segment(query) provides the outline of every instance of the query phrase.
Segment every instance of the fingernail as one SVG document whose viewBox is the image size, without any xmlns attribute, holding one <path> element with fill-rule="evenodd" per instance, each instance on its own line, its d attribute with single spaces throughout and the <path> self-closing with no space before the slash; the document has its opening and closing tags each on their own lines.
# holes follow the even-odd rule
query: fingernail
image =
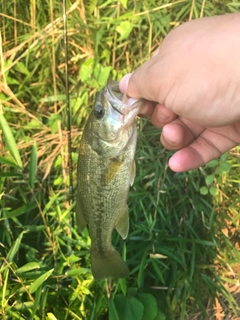
<svg viewBox="0 0 240 320">
<path fill-rule="evenodd" d="M 130 74 L 126 74 L 120 81 L 119 84 L 119 88 L 122 93 L 127 93 L 128 85 L 129 80 L 132 74 L 133 73 L 128 73 Z"/>
</svg>

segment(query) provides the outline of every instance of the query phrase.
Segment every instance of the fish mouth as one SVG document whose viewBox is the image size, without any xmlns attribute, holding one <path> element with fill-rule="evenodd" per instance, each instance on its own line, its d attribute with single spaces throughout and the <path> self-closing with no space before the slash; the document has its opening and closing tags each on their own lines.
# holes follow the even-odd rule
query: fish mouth
<svg viewBox="0 0 240 320">
<path fill-rule="evenodd" d="M 124 96 L 121 92 L 119 88 L 119 83 L 116 81 L 109 79 L 106 88 L 106 92 L 105 96 L 106 98 L 110 103 L 112 108 L 116 111 L 122 115 L 124 115 L 123 111 L 121 110 L 121 106 L 123 103 L 123 96 Z"/>
<path fill-rule="evenodd" d="M 122 115 L 126 115 L 129 111 L 137 107 L 139 99 L 136 99 L 128 97 L 127 95 L 122 93 L 119 88 L 119 84 L 116 80 L 109 79 L 106 87 L 105 96 L 106 100 L 108 100 L 111 105 L 112 108 L 120 114 Z"/>
<path fill-rule="evenodd" d="M 109 92 L 113 98 L 117 98 L 120 101 L 122 101 L 122 98 L 124 94 L 120 91 L 119 87 L 119 83 L 117 81 L 109 79 L 107 84 L 107 88 Z"/>
</svg>

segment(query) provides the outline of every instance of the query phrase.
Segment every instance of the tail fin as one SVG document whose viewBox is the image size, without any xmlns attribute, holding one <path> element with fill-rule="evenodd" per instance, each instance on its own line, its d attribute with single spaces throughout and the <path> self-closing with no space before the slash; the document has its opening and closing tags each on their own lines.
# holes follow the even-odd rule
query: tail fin
<svg viewBox="0 0 240 320">
<path fill-rule="evenodd" d="M 100 254 L 92 248 L 91 253 L 91 258 L 92 272 L 95 279 L 96 280 L 98 280 L 109 277 L 116 278 L 123 278 L 128 277 L 129 273 L 129 270 L 126 264 L 122 259 L 119 253 L 112 247 L 108 252 L 104 252 L 104 254 Z"/>
</svg>

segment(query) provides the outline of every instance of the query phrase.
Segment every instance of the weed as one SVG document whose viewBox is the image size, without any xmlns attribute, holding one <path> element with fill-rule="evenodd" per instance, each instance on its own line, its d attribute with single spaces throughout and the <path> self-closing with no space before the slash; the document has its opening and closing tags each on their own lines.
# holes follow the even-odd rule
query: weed
<svg viewBox="0 0 240 320">
<path fill-rule="evenodd" d="M 239 148 L 232 150 L 228 157 L 224 156 L 212 162 L 203 168 L 185 173 L 172 173 L 167 164 L 170 154 L 159 143 L 159 131 L 146 120 L 138 120 L 138 145 L 136 155 L 137 175 L 129 197 L 130 219 L 130 233 L 125 243 L 114 232 L 113 241 L 123 255 L 131 271 L 128 279 L 95 282 L 91 274 L 89 253 L 90 241 L 87 228 L 82 234 L 70 225 L 70 213 L 75 204 L 68 206 L 67 195 L 69 187 L 64 74 L 63 26 L 62 7 L 58 1 L 43 2 L 38 0 L 29 2 L 2 0 L 0 14 L 0 123 L 1 127 L 0 184 L 0 313 L 2 319 L 120 319 L 205 319 L 237 318 L 239 297 L 239 204 Z M 74 181 L 76 186 L 76 168 L 79 139 L 97 92 L 105 85 L 109 75 L 117 80 L 149 58 L 171 29 L 186 21 L 201 17 L 238 11 L 239 3 L 230 1 L 190 1 L 186 0 L 170 1 L 78 1 L 68 1 L 68 47 L 70 94 L 71 98 Z"/>
</svg>

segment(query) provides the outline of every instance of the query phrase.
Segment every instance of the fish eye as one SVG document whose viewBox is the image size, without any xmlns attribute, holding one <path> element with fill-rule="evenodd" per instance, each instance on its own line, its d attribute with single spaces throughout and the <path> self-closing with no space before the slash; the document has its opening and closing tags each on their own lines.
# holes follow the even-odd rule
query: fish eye
<svg viewBox="0 0 240 320">
<path fill-rule="evenodd" d="M 104 109 L 101 105 L 97 104 L 94 109 L 94 113 L 96 118 L 99 119 L 101 119 L 104 115 L 105 111 Z"/>
</svg>

